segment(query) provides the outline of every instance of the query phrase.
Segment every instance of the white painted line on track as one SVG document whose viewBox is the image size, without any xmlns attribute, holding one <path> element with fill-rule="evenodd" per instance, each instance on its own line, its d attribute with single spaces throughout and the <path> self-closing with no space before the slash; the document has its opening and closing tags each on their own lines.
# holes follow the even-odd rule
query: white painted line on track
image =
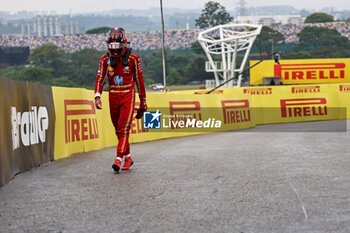
<svg viewBox="0 0 350 233">
<path fill-rule="evenodd" d="M 293 184 L 289 178 L 287 172 L 285 168 L 284 167 L 285 172 L 285 176 L 287 181 L 289 185 L 293 190 L 297 197 L 302 209 L 304 214 L 305 220 L 308 220 L 308 216 L 305 206 L 304 202 L 303 202 L 301 197 L 297 189 Z"/>
</svg>

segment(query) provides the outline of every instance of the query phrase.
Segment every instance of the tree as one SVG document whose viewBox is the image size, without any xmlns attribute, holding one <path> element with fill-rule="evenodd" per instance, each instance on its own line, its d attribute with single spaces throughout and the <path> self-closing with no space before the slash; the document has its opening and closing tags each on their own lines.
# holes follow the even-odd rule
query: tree
<svg viewBox="0 0 350 233">
<path fill-rule="evenodd" d="M 94 49 L 83 49 L 71 55 L 71 60 L 69 65 L 67 68 L 65 75 L 72 78 L 70 79 L 80 86 L 93 86 L 95 81 L 96 75 L 97 75 L 98 63 L 100 59 L 104 52 L 102 51 L 98 51 Z"/>
<path fill-rule="evenodd" d="M 230 15 L 226 10 L 225 7 L 218 3 L 213 1 L 210 1 L 206 3 L 204 8 L 199 18 L 195 20 L 196 24 L 199 28 L 208 28 L 219 25 L 224 24 L 225 24 L 232 21 L 234 19 Z"/>
<path fill-rule="evenodd" d="M 0 69 L 0 77 L 5 77 L 10 79 L 17 80 L 19 75 L 24 68 L 25 70 L 25 67 L 23 66 L 14 65 L 16 66 L 7 66 Z"/>
<path fill-rule="evenodd" d="M 105 27 L 100 27 L 91 29 L 86 31 L 86 34 L 95 34 L 108 33 L 110 31 L 111 27 L 103 26 Z"/>
<path fill-rule="evenodd" d="M 180 73 L 174 68 L 170 68 L 169 73 L 169 75 L 167 77 L 167 84 L 169 85 L 180 84 L 182 80 L 182 77 Z"/>
<path fill-rule="evenodd" d="M 325 14 L 327 13 L 321 13 L 317 12 L 310 15 L 306 18 L 304 23 L 317 23 L 330 22 L 334 22 L 334 17 L 331 15 Z"/>
<path fill-rule="evenodd" d="M 197 53 L 195 54 L 205 55 L 205 53 L 203 49 L 198 41 L 196 41 L 192 43 L 191 48 L 192 52 Z"/>
<path fill-rule="evenodd" d="M 183 55 L 176 54 L 176 53 L 167 49 L 166 51 L 167 57 L 167 85 L 181 84 L 185 84 L 191 81 L 202 81 L 208 79 L 212 79 L 213 77 L 212 73 L 206 73 L 205 68 L 206 56 L 204 55 L 193 54 Z M 145 80 L 147 80 L 150 78 L 156 83 L 162 83 L 163 81 L 162 65 L 161 54 L 161 50 L 158 50 L 153 53 L 142 57 L 142 61 Z"/>
<path fill-rule="evenodd" d="M 311 54 L 307 52 L 302 51 L 300 52 L 291 53 L 285 56 L 283 56 L 283 59 L 308 59 L 313 58 Z"/>
<path fill-rule="evenodd" d="M 337 30 L 333 29 L 323 30 L 320 36 L 319 41 L 320 46 L 325 46 L 337 48 L 348 49 L 350 48 L 350 43 L 348 38 L 341 35 Z"/>
<path fill-rule="evenodd" d="M 265 53 L 272 54 L 272 52 L 274 49 L 273 45 L 274 46 L 276 44 L 282 44 L 284 43 L 284 39 L 283 35 L 279 32 L 269 27 L 265 26 L 263 26 L 261 31 L 259 35 L 257 37 L 255 43 L 255 45 L 260 53 Z"/>
<path fill-rule="evenodd" d="M 144 78 L 145 85 L 147 86 L 153 84 L 155 84 L 155 81 L 153 79 L 149 78 Z"/>
<path fill-rule="evenodd" d="M 25 69 L 21 71 L 18 75 L 18 80 L 24 81 L 28 81 L 35 82 L 43 84 L 50 84 L 50 83 L 52 79 L 51 71 L 53 71 L 49 68 L 45 68 L 37 66 L 34 66 L 26 68 Z"/>
<path fill-rule="evenodd" d="M 326 46 L 322 46 L 315 48 L 311 53 L 311 55 L 315 58 L 345 58 L 350 56 L 350 50 L 344 50 L 341 48 L 337 48 Z"/>
<path fill-rule="evenodd" d="M 317 47 L 319 38 L 320 38 L 321 30 L 319 27 L 314 26 L 312 27 L 305 27 L 298 35 L 299 39 L 299 43 L 296 47 L 295 49 L 298 50 L 301 48 L 308 50 L 310 50 L 310 48 L 308 49 L 306 48 L 311 46 L 311 49 Z"/>
<path fill-rule="evenodd" d="M 174 68 L 179 72 L 179 74 L 183 76 L 185 68 L 189 62 L 189 55 L 181 55 L 177 54 L 172 51 L 169 51 L 167 54 L 167 66 L 169 69 Z"/>
<path fill-rule="evenodd" d="M 304 50 L 311 50 L 316 48 L 320 46 L 326 46 L 330 47 L 348 49 L 350 48 L 350 44 L 349 40 L 345 37 L 341 36 L 341 35 L 337 30 L 320 27 L 313 26 L 311 27 L 305 27 L 298 35 L 299 39 L 299 43 L 295 48 L 296 51 Z"/>
<path fill-rule="evenodd" d="M 57 77 L 63 74 L 65 71 L 66 64 L 64 59 L 65 53 L 58 48 L 57 46 L 48 44 L 37 48 L 33 50 L 32 54 L 29 56 L 28 61 L 29 62 L 33 65 L 42 67 L 47 68 L 52 68 L 53 70 L 53 75 Z"/>
<path fill-rule="evenodd" d="M 163 71 L 162 64 L 161 51 L 160 49 L 153 52 L 153 53 L 146 56 L 142 57 L 141 62 L 145 79 L 150 78 L 156 83 L 162 83 L 163 81 Z"/>
<path fill-rule="evenodd" d="M 203 81 L 207 79 L 213 79 L 214 76 L 213 73 L 210 73 L 205 71 L 205 66 L 206 58 L 205 56 L 201 56 L 195 55 L 197 56 L 191 56 L 194 57 L 190 59 L 190 61 L 187 66 L 185 72 L 185 76 L 188 80 L 189 82 L 192 81 Z"/>
<path fill-rule="evenodd" d="M 65 76 L 61 76 L 63 77 L 56 78 L 51 81 L 50 85 L 54 86 L 71 87 L 83 87 L 81 86 L 80 86 L 73 81 L 72 81 L 70 77 Z M 92 85 L 88 86 L 90 87 L 84 86 L 85 87 L 89 89 L 93 89 L 95 87 Z"/>
</svg>

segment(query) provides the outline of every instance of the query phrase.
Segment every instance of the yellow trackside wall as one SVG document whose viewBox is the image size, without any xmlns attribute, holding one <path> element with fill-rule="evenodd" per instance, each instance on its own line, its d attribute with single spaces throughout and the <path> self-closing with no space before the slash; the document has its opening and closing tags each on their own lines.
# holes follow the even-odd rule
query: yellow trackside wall
<svg viewBox="0 0 350 233">
<path fill-rule="evenodd" d="M 262 124 L 281 123 L 307 121 L 325 120 L 350 118 L 350 83 L 344 83 L 340 84 L 326 84 L 294 85 L 272 86 L 251 87 L 231 88 L 225 88 L 219 89 L 211 96 L 216 95 L 236 94 L 246 96 L 251 96 L 252 109 L 253 117 L 257 125 Z M 206 93 L 202 90 L 197 90 L 193 91 L 186 91 L 187 94 L 192 93 Z"/>
<path fill-rule="evenodd" d="M 253 87 L 231 88 L 224 89 L 223 93 L 226 94 L 230 93 L 248 95 L 252 97 L 252 110 L 256 125 L 263 124 L 282 123 L 308 121 L 329 120 L 350 118 L 350 84 L 326 84 L 304 85 L 269 86 L 259 87 Z"/>
<path fill-rule="evenodd" d="M 256 87 L 228 88 L 221 89 L 215 93 L 207 95 L 197 91 L 191 91 L 171 93 L 147 93 L 147 101 L 150 111 L 160 111 L 162 120 L 168 128 L 147 130 L 143 129 L 142 120 L 133 119 L 130 131 L 130 143 L 147 141 L 173 137 L 178 137 L 219 131 L 240 129 L 252 127 L 259 124 L 264 124 L 341 119 L 350 118 L 350 83 L 337 84 L 293 85 Z M 74 153 L 95 150 L 116 145 L 117 141 L 109 112 L 108 93 L 102 93 L 103 110 L 96 110 L 94 106 L 94 91 L 78 88 L 71 88 L 53 87 L 53 93 L 56 116 L 55 135 L 55 159 L 66 157 Z M 205 121 L 211 118 L 222 122 L 221 128 L 200 129 L 171 127 L 171 120 L 179 120 L 187 116 Z M 138 100 L 135 105 L 138 106 Z"/>
<path fill-rule="evenodd" d="M 341 58 L 343 59 L 313 59 L 291 60 L 281 60 L 279 65 L 272 60 L 267 60 L 250 70 L 250 85 L 263 85 L 263 77 L 278 76 L 283 84 L 309 84 L 342 83 L 350 83 L 350 59 Z M 250 60 L 250 67 L 259 61 Z"/>
<path fill-rule="evenodd" d="M 109 116 L 108 95 L 102 95 L 103 107 L 103 111 L 96 111 L 94 103 L 93 91 L 80 88 L 74 88 L 52 87 L 55 109 L 56 114 L 55 137 L 55 151 L 54 155 L 55 159 L 63 158 L 71 154 L 94 150 L 114 145 L 117 139 L 112 129 L 113 127 Z"/>
<path fill-rule="evenodd" d="M 142 120 L 133 119 L 130 131 L 130 143 L 140 142 L 160 139 L 172 137 L 177 137 L 219 131 L 241 129 L 255 126 L 255 122 L 254 117 L 251 111 L 251 96 L 239 94 L 207 95 L 180 94 L 147 93 L 147 103 L 149 107 L 149 111 L 155 111 L 159 110 L 162 114 L 162 118 L 166 121 L 168 128 L 163 127 L 160 129 L 147 130 L 143 129 Z M 63 158 L 75 153 L 100 149 L 106 147 L 117 145 L 117 140 L 110 117 L 108 99 L 108 93 L 103 93 L 102 98 L 103 110 L 96 110 L 94 106 L 94 95 L 93 91 L 79 88 L 71 88 L 53 87 L 53 94 L 56 114 L 55 137 L 55 159 Z M 170 121 L 177 120 L 181 120 L 184 115 L 204 121 L 211 119 L 211 122 L 222 121 L 221 128 L 205 129 L 207 128 L 195 129 L 187 129 L 171 127 Z M 136 106 L 138 106 L 138 96 L 136 96 Z M 170 116 L 176 116 L 175 120 Z"/>
<path fill-rule="evenodd" d="M 340 84 L 336 85 L 331 85 L 334 87 L 331 89 L 335 91 L 335 93 L 338 93 L 338 99 L 340 108 L 341 107 L 345 107 L 347 112 L 347 119 L 350 119 L 350 84 Z"/>
</svg>

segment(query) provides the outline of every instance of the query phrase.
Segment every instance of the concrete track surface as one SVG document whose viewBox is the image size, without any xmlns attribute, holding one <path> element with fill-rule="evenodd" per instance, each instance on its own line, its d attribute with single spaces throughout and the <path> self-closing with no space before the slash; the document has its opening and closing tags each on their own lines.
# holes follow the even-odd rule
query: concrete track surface
<svg viewBox="0 0 350 233">
<path fill-rule="evenodd" d="M 333 125 L 337 122 L 323 122 L 262 126 L 252 129 L 195 136 L 142 143 L 132 145 L 132 151 L 135 163 L 131 170 L 115 174 L 111 170 L 115 149 L 111 148 L 77 155 L 50 163 L 18 175 L 6 185 L 0 188 L 0 232 L 248 232 L 350 232 L 350 132 L 344 132 L 278 132 L 278 128 L 288 131 L 297 127 L 308 128 Z"/>
</svg>

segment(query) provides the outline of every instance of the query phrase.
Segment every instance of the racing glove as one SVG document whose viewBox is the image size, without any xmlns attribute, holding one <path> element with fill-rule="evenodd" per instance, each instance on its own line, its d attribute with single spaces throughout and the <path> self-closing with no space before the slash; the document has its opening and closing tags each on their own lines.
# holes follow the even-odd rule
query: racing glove
<svg viewBox="0 0 350 233">
<path fill-rule="evenodd" d="M 138 109 L 137 108 L 137 113 L 135 117 L 137 119 L 141 119 L 143 116 L 143 114 L 147 109 L 148 108 L 145 100 L 141 102 Z"/>
</svg>

